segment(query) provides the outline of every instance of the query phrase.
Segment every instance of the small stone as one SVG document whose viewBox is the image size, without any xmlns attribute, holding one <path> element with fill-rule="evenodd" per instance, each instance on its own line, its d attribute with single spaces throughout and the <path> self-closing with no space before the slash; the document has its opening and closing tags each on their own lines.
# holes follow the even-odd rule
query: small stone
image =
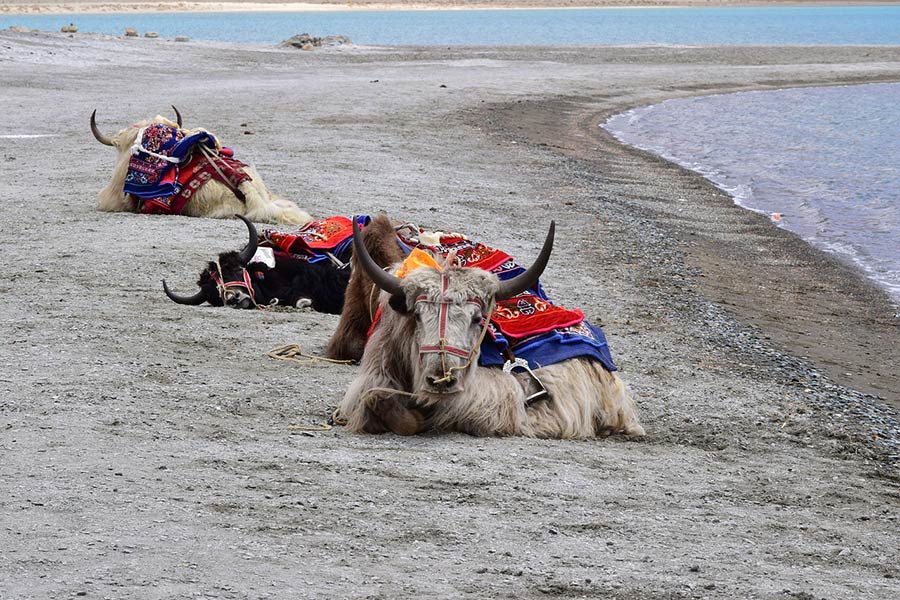
<svg viewBox="0 0 900 600">
<path fill-rule="evenodd" d="M 156 32 L 147 31 L 144 35 L 145 38 L 154 38 L 154 39 L 159 37 L 159 34 Z"/>
<path fill-rule="evenodd" d="M 174 39 L 175 42 L 189 42 L 191 39 L 187 36 L 176 36 Z"/>
<path fill-rule="evenodd" d="M 139 35 L 138 31 L 134 28 L 129 27 L 125 29 L 124 36 L 127 37 L 139 37 Z"/>
<path fill-rule="evenodd" d="M 78 31 L 78 27 L 71 23 L 69 25 L 61 27 L 60 31 L 63 33 L 74 33 Z"/>
</svg>

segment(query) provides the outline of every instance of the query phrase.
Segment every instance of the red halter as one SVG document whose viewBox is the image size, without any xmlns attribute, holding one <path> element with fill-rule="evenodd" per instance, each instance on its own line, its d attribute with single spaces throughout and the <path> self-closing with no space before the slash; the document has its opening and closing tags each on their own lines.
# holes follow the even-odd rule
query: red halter
<svg viewBox="0 0 900 600">
<path fill-rule="evenodd" d="M 427 296 L 423 295 L 416 298 L 415 302 L 433 303 L 440 304 L 439 321 L 439 337 L 437 345 L 426 345 L 420 346 L 419 355 L 435 353 L 440 355 L 445 377 L 450 378 L 452 370 L 466 368 L 473 358 L 478 349 L 485 334 L 490 317 L 490 313 L 485 320 L 484 327 L 479 339 L 471 349 L 466 350 L 449 345 L 446 338 L 446 330 L 449 308 L 452 302 L 447 295 L 449 284 L 447 273 L 445 270 L 442 275 L 442 293 L 440 301 L 429 300 Z M 466 365 L 452 369 L 447 368 L 445 358 L 448 353 L 467 360 Z M 470 304 L 475 304 L 484 312 L 484 305 L 482 301 L 476 298 L 470 298 L 466 302 Z"/>
<path fill-rule="evenodd" d="M 211 272 L 211 276 L 217 285 L 224 305 L 227 304 L 226 299 L 228 288 L 242 287 L 246 288 L 248 294 L 254 306 L 258 306 L 255 299 L 255 292 L 248 272 L 246 268 L 241 268 L 242 281 L 235 281 L 223 282 L 220 273 L 221 269 L 217 263 L 218 270 Z"/>
</svg>

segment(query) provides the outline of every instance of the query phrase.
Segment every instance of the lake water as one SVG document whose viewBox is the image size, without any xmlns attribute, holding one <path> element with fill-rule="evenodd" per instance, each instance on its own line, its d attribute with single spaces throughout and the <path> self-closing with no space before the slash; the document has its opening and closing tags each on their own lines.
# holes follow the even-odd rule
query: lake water
<svg viewBox="0 0 900 600">
<path fill-rule="evenodd" d="M 732 195 L 739 204 L 778 219 L 776 223 L 796 233 L 813 244 L 856 264 L 900 301 L 900 89 L 900 84 L 872 84 L 868 85 L 751 92 L 673 100 L 623 113 L 612 118 L 603 126 L 622 141 L 657 154 L 700 173 Z"/>
<path fill-rule="evenodd" d="M 80 31 L 121 35 L 126 27 L 158 32 L 163 39 L 183 35 L 194 39 L 274 44 L 301 32 L 319 36 L 337 34 L 348 35 L 356 44 L 373 45 L 594 45 L 673 44 L 686 45 L 735 44 L 900 45 L 900 6 L 810 7 L 524 10 L 394 11 L 258 13 L 104 14 L 0 16 L 0 29 L 15 25 L 57 32 L 61 26 L 74 22 Z"/>
</svg>

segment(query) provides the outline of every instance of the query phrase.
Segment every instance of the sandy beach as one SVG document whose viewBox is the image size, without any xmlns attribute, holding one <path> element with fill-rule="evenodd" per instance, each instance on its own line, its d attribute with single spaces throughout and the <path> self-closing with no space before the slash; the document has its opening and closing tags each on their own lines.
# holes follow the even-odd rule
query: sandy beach
<svg viewBox="0 0 900 600">
<path fill-rule="evenodd" d="M 668 98 L 750 89 L 900 80 L 900 47 L 579 48 L 347 48 L 306 52 L 259 46 L 2 31 L 0 41 L 2 249 L 10 271 L 0 285 L 4 340 L 0 352 L 0 598 L 223 598 L 896 598 L 900 592 L 900 462 L 898 308 L 859 274 L 746 210 L 700 177 L 650 155 L 621 146 L 598 126 L 611 114 Z M 170 108 L 177 104 L 188 126 L 206 126 L 261 171 L 270 187 L 315 215 L 386 212 L 427 226 L 467 232 L 528 262 L 535 256 L 550 219 L 557 220 L 557 243 L 544 282 L 551 296 L 603 326 L 620 369 L 638 401 L 647 437 L 570 442 L 432 435 L 407 438 L 289 429 L 322 422 L 343 395 L 356 366 L 272 361 L 265 351 L 290 342 L 320 354 L 338 319 L 332 316 L 291 310 L 250 311 L 174 305 L 162 293 L 160 279 L 188 292 L 207 259 L 244 244 L 245 228 L 237 221 L 99 213 L 94 204 L 115 157 L 89 134 L 91 110 L 107 133 Z"/>
</svg>

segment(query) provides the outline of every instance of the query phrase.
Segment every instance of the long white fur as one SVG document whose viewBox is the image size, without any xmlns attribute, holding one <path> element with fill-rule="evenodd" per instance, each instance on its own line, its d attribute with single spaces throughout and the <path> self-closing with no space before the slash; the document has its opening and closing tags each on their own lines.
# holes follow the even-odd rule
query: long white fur
<svg viewBox="0 0 900 600">
<path fill-rule="evenodd" d="M 182 214 L 189 216 L 220 218 L 230 218 L 235 214 L 241 214 L 255 222 L 302 225 L 311 220 L 311 216 L 292 202 L 270 193 L 256 169 L 251 166 L 246 170 L 251 179 L 240 184 L 239 189 L 245 194 L 246 204 L 240 201 L 227 186 L 215 180 L 209 181 L 189 200 Z M 161 116 L 157 116 L 153 119 L 139 122 L 117 133 L 111 140 L 118 153 L 112 176 L 107 184 L 98 194 L 98 209 L 111 212 L 134 211 L 137 203 L 135 199 L 123 192 L 132 147 L 140 130 L 154 122 L 177 128 L 177 124 Z M 196 129 L 188 132 L 195 133 L 202 130 Z"/>
<path fill-rule="evenodd" d="M 415 297 L 440 298 L 440 274 L 433 269 L 421 268 L 407 276 L 402 283 L 409 309 L 418 310 L 420 323 L 391 309 L 387 304 L 389 296 L 382 292 L 383 315 L 366 346 L 359 372 L 339 405 L 339 414 L 346 419 L 349 430 L 360 432 L 371 431 L 372 402 L 396 401 L 412 406 L 424 407 L 431 411 L 429 425 L 436 430 L 458 431 L 480 436 L 501 436 L 514 435 L 545 438 L 582 438 L 619 433 L 631 436 L 643 435 L 635 404 L 624 382 L 613 372 L 608 372 L 596 361 L 586 358 L 576 358 L 535 370 L 553 399 L 525 406 L 526 393 L 516 376 L 495 368 L 478 367 L 476 359 L 464 372 L 457 372 L 464 391 L 450 394 L 433 393 L 424 382 L 425 372 L 435 373 L 434 355 L 425 355 L 421 363 L 418 351 L 421 344 L 437 338 L 436 306 L 415 304 Z M 477 342 L 478 328 L 470 326 L 471 304 L 464 303 L 467 298 L 478 297 L 488 305 L 498 286 L 495 276 L 479 269 L 450 269 L 451 318 L 446 333 L 449 343 L 466 349 Z M 367 393 L 374 388 L 387 388 L 415 394 L 411 401 L 399 395 Z M 465 361 L 451 356 L 444 359 L 459 367 Z"/>
</svg>

